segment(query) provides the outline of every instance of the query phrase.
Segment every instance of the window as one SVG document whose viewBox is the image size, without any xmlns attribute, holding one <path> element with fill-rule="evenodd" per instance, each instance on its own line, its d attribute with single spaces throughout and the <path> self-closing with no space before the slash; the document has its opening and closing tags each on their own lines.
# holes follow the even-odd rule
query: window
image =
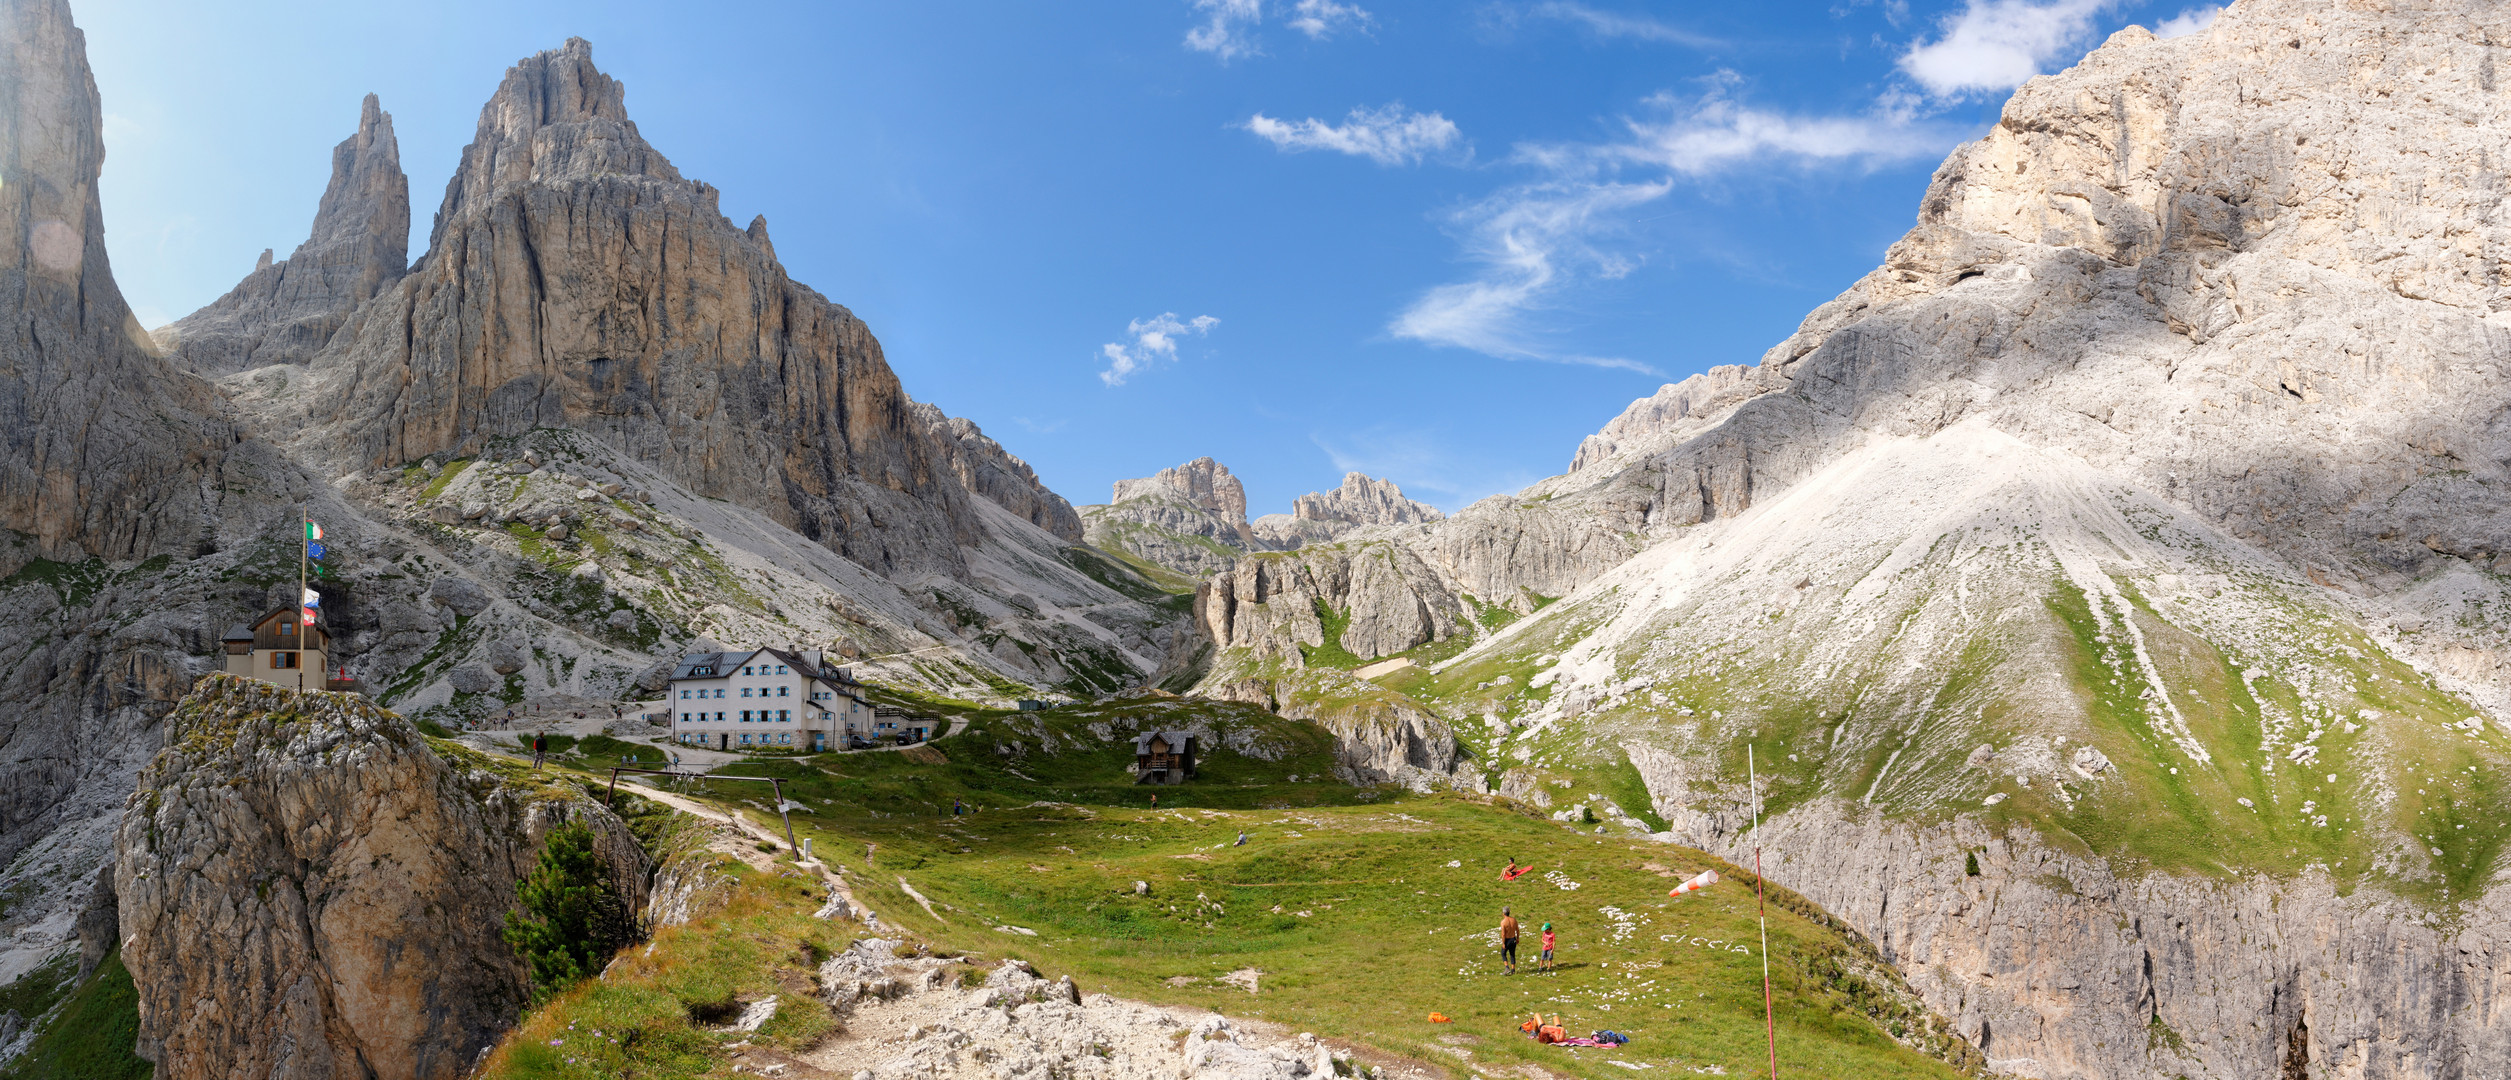
<svg viewBox="0 0 2511 1080">
<path fill-rule="evenodd" d="M 685 700 L 690 699 L 692 695 L 690 690 L 684 689 L 679 692 L 679 698 Z"/>
<path fill-rule="evenodd" d="M 785 686 L 781 686 L 777 688 L 777 697 L 788 697 L 790 688 Z"/>
<path fill-rule="evenodd" d="M 751 674 L 751 668 L 748 666 L 744 666 L 741 670 L 742 675 L 746 676 Z"/>
<path fill-rule="evenodd" d="M 791 732 L 783 733 L 778 736 L 778 743 L 785 745 L 789 745 L 793 742 Z"/>
<path fill-rule="evenodd" d="M 788 674 L 788 665 L 780 664 L 776 666 L 776 673 L 780 675 L 784 674 Z"/>
<path fill-rule="evenodd" d="M 740 744 L 745 746 L 751 744 L 751 736 L 747 733 L 742 733 L 739 738 Z"/>
<path fill-rule="evenodd" d="M 743 722 L 749 722 L 751 718 L 751 714 L 750 710 L 740 710 L 740 720 Z"/>
<path fill-rule="evenodd" d="M 716 688 L 713 692 L 713 697 L 720 699 L 725 696 L 725 691 L 721 688 Z"/>
<path fill-rule="evenodd" d="M 298 653 L 275 651 L 271 654 L 271 669 L 295 669 L 300 666 Z"/>
<path fill-rule="evenodd" d="M 790 710 L 778 710 L 778 720 L 781 722 L 790 722 L 791 718 L 791 714 Z"/>
</svg>

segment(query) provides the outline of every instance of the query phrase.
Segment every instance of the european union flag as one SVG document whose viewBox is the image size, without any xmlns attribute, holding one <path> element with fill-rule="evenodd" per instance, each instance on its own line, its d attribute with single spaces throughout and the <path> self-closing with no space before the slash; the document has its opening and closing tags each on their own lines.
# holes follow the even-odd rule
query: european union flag
<svg viewBox="0 0 2511 1080">
<path fill-rule="evenodd" d="M 327 552 L 326 546 L 319 542 L 309 542 L 307 546 L 307 553 L 310 558 L 321 559 L 325 557 Z"/>
</svg>

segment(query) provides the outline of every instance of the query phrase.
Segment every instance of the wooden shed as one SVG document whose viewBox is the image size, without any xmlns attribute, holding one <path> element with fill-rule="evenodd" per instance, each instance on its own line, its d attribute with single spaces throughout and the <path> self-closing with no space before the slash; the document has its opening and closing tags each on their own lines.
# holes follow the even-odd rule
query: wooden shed
<svg viewBox="0 0 2511 1080">
<path fill-rule="evenodd" d="M 1195 754 L 1194 737 L 1191 733 L 1178 731 L 1149 731 L 1138 735 L 1136 741 L 1136 771 L 1137 783 L 1179 784 L 1192 777 L 1195 771 Z"/>
</svg>

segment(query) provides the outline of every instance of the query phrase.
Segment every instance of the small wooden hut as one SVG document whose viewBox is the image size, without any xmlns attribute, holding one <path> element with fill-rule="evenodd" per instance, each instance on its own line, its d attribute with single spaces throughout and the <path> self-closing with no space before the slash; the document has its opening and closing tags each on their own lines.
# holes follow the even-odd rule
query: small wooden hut
<svg viewBox="0 0 2511 1080">
<path fill-rule="evenodd" d="M 1141 733 L 1136 739 L 1136 783 L 1179 784 L 1192 777 L 1195 771 L 1195 755 L 1194 736 L 1189 732 L 1155 730 Z"/>
</svg>

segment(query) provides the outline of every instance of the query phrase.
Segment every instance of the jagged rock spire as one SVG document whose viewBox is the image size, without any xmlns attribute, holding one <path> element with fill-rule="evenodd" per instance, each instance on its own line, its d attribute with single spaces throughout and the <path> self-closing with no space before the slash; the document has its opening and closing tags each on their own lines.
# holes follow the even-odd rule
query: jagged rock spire
<svg viewBox="0 0 2511 1080">
<path fill-rule="evenodd" d="M 401 277 L 406 269 L 411 210 L 407 179 L 400 165 L 391 119 L 371 92 L 364 99 L 357 131 L 334 148 L 330 178 L 308 237 L 287 260 L 274 262 L 266 250 L 252 273 L 218 301 L 157 332 L 157 339 L 175 362 L 212 377 L 275 363 L 305 363 L 329 341 L 358 306 Z"/>
<path fill-rule="evenodd" d="M 1405 497 L 1397 484 L 1354 471 L 1348 473 L 1335 491 L 1303 495 L 1294 501 L 1293 518 L 1308 521 L 1343 522 L 1359 525 L 1386 525 L 1424 523 L 1443 520 L 1445 515 L 1433 507 Z"/>
<path fill-rule="evenodd" d="M 482 110 L 473 142 L 464 151 L 435 220 L 430 249 L 442 238 L 449 221 L 489 200 L 498 190 L 519 184 L 620 175 L 679 181 L 682 177 L 664 156 L 644 140 L 626 113 L 624 84 L 595 68 L 588 40 L 570 37 L 560 49 L 543 51 L 514 65 Z"/>
</svg>

